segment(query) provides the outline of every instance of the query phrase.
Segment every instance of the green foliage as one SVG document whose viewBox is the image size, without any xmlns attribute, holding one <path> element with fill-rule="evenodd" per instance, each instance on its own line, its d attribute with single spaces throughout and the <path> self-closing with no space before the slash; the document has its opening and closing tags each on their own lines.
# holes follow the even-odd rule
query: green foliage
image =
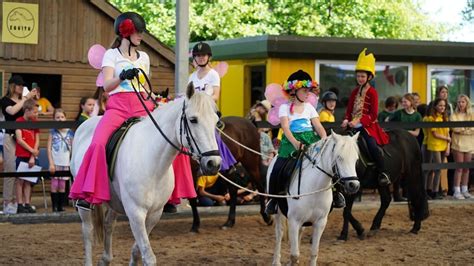
<svg viewBox="0 0 474 266">
<path fill-rule="evenodd" d="M 466 5 L 462 12 L 464 21 L 468 22 L 474 22 L 474 0 L 466 0 Z"/>
<path fill-rule="evenodd" d="M 303 1 L 291 0 L 263 0 L 259 1 L 245 0 L 192 0 L 190 8 L 190 41 L 211 40 L 218 40 L 260 35 L 289 35 L 312 36 L 350 37 L 359 38 L 379 38 L 425 40 L 439 40 L 447 30 L 446 26 L 430 21 L 427 16 L 423 14 L 419 5 L 411 0 L 307 0 Z M 175 1 L 169 0 L 108 0 L 122 11 L 135 11 L 143 15 L 148 24 L 147 29 L 167 45 L 173 46 L 175 42 Z"/>
</svg>

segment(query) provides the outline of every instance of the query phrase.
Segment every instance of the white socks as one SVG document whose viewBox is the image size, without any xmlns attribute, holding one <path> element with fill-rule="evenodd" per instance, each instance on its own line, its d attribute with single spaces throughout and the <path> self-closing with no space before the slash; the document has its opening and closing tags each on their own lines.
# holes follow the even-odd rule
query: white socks
<svg viewBox="0 0 474 266">
<path fill-rule="evenodd" d="M 461 188 L 461 192 L 464 193 L 464 192 L 468 192 L 468 186 L 466 185 L 462 185 Z M 458 189 L 459 191 L 459 186 Z"/>
<path fill-rule="evenodd" d="M 460 194 L 461 192 L 460 191 L 460 187 L 459 186 L 455 187 L 457 186 L 454 186 L 454 194 Z"/>
</svg>

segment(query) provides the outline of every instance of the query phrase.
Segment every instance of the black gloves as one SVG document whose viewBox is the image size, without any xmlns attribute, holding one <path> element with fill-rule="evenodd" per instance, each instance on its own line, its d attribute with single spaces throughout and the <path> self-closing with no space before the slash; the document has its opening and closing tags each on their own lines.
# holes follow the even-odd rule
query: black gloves
<svg viewBox="0 0 474 266">
<path fill-rule="evenodd" d="M 126 80 L 124 79 L 130 80 L 134 79 L 139 74 L 139 70 L 136 68 L 130 68 L 132 69 L 122 70 L 122 71 L 119 76 L 120 80 Z"/>
</svg>

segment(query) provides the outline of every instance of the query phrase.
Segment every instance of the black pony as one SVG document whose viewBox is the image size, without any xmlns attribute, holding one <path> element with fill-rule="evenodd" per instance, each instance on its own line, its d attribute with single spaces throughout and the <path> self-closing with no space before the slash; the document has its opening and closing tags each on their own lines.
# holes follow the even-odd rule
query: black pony
<svg viewBox="0 0 474 266">
<path fill-rule="evenodd" d="M 422 162 L 421 151 L 417 141 L 408 131 L 400 129 L 395 129 L 387 132 L 390 137 L 390 143 L 383 147 L 385 164 L 388 173 L 391 179 L 392 183 L 401 180 L 404 188 L 407 192 L 409 213 L 410 219 L 415 222 L 410 232 L 416 234 L 421 229 L 421 221 L 425 219 L 429 216 L 428 202 L 426 193 L 424 189 L 424 184 L 422 172 Z M 361 138 L 359 138 L 359 145 L 361 148 L 361 158 L 357 165 L 357 173 L 361 184 L 361 188 L 377 188 L 380 195 L 381 205 L 374 219 L 370 229 L 373 236 L 380 228 L 386 210 L 389 206 L 391 201 L 390 186 L 386 186 L 382 187 L 378 185 L 377 172 L 373 164 L 368 163 L 370 157 L 367 152 L 363 147 Z M 345 195 L 346 199 L 346 206 L 343 211 L 344 225 L 338 240 L 347 240 L 348 236 L 348 225 L 349 221 L 361 239 L 365 237 L 365 231 L 361 224 L 351 213 L 354 200 L 358 195 Z"/>
</svg>

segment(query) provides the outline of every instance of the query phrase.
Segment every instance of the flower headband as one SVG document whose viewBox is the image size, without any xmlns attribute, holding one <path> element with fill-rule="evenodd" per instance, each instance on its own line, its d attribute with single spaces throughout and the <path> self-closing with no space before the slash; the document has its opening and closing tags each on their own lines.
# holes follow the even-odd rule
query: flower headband
<svg viewBox="0 0 474 266">
<path fill-rule="evenodd" d="M 285 91 L 289 91 L 296 90 L 302 88 L 316 88 L 319 86 L 317 82 L 316 81 L 308 80 L 294 80 L 292 81 L 287 81 L 283 84 L 283 88 Z"/>
</svg>

